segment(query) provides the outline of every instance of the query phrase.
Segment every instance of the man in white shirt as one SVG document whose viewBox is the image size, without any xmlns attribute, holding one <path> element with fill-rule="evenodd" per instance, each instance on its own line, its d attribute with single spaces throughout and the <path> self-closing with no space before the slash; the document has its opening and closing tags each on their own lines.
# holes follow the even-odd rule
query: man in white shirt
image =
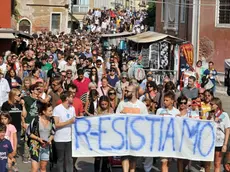
<svg viewBox="0 0 230 172">
<path fill-rule="evenodd" d="M 8 94 L 10 91 L 10 89 L 8 81 L 4 78 L 3 79 L 4 74 L 2 70 L 0 68 L 0 106 L 1 108 L 2 104 L 8 100 Z"/>
<path fill-rule="evenodd" d="M 127 101 L 121 101 L 118 106 L 116 112 L 118 114 L 128 114 L 132 115 L 133 114 L 148 114 L 148 111 L 146 106 L 144 103 L 137 99 L 137 95 L 139 87 L 136 85 L 129 85 L 125 91 L 126 91 L 126 97 Z M 129 172 L 130 169 L 130 172 L 135 172 L 136 166 L 136 159 L 138 158 L 131 156 L 125 156 L 121 157 L 122 161 L 122 164 L 123 172 Z"/>
<path fill-rule="evenodd" d="M 60 70 L 61 71 L 65 70 L 64 69 L 65 64 L 67 63 L 64 58 L 64 53 L 60 51 L 59 51 L 57 55 L 58 55 L 58 67 Z"/>
<path fill-rule="evenodd" d="M 1 55 L 0 58 L 0 68 L 4 74 L 7 72 L 7 66 L 5 62 L 4 64 L 4 59 Z"/>
<path fill-rule="evenodd" d="M 175 117 L 180 115 L 180 111 L 173 106 L 174 104 L 175 99 L 175 95 L 173 91 L 169 91 L 164 94 L 164 106 L 163 108 L 159 108 L 156 113 L 156 115 L 165 116 L 170 116 Z M 162 172 L 168 172 L 168 159 L 163 157 L 161 157 L 162 167 Z"/>
<path fill-rule="evenodd" d="M 71 136 L 72 132 L 72 128 L 71 126 L 75 121 L 76 116 L 74 107 L 72 105 L 73 101 L 73 97 L 71 93 L 68 91 L 64 91 L 60 96 L 61 101 L 62 99 L 62 104 L 59 105 L 54 108 L 53 112 L 54 120 L 55 120 L 56 132 L 54 136 L 55 145 L 57 153 L 57 171 L 60 172 L 65 172 L 63 171 L 69 172 L 73 172 L 74 166 L 72 156 L 72 140 Z"/>
</svg>

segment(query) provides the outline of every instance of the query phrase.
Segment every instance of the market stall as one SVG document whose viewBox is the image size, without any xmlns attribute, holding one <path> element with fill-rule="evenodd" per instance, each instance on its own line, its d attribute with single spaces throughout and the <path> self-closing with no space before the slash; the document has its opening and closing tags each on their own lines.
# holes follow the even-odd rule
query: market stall
<svg viewBox="0 0 230 172">
<path fill-rule="evenodd" d="M 139 62 L 145 70 L 149 70 L 153 71 L 156 82 L 162 83 L 162 81 L 165 76 L 170 77 L 170 79 L 175 79 L 173 80 L 178 81 L 180 77 L 181 66 L 180 62 L 181 57 L 181 53 L 186 64 L 184 65 L 192 66 L 193 58 L 193 54 L 190 53 L 194 51 L 188 51 L 188 49 L 185 45 L 192 45 L 187 42 L 179 38 L 165 34 L 154 32 L 146 32 L 132 36 L 127 38 L 128 42 L 128 49 L 130 56 L 140 57 Z"/>
<path fill-rule="evenodd" d="M 125 51 L 127 47 L 126 44 L 126 38 L 135 34 L 136 33 L 128 32 L 121 32 L 123 33 L 107 34 L 102 34 L 101 37 L 100 41 L 103 43 L 103 48 L 105 57 L 109 58 L 111 53 L 111 50 Z"/>
</svg>

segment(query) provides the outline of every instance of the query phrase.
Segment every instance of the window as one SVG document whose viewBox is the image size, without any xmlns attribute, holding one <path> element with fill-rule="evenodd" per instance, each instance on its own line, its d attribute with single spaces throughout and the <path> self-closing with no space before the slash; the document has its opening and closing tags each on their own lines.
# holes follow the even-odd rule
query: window
<svg viewBox="0 0 230 172">
<path fill-rule="evenodd" d="M 216 10 L 216 26 L 219 27 L 230 27 L 230 1 L 228 0 L 215 0 L 217 1 Z"/>
<path fill-rule="evenodd" d="M 61 15 L 60 13 L 52 13 L 51 20 L 51 30 L 54 31 L 59 31 L 60 29 Z"/>
<path fill-rule="evenodd" d="M 185 23 L 185 22 L 186 18 L 185 20 L 186 16 L 186 0 L 181 0 L 181 5 L 180 18 L 181 23 Z"/>
<path fill-rule="evenodd" d="M 31 28 L 31 24 L 29 20 L 25 19 L 22 19 L 19 23 L 19 30 L 27 33 L 30 33 Z"/>
<path fill-rule="evenodd" d="M 89 0 L 73 0 L 73 13 L 87 13 L 89 9 Z"/>
<path fill-rule="evenodd" d="M 162 5 L 161 14 L 161 21 L 164 22 L 165 18 L 165 13 L 166 7 L 165 3 L 166 4 L 165 0 L 162 0 L 162 4 L 161 7 Z"/>
</svg>

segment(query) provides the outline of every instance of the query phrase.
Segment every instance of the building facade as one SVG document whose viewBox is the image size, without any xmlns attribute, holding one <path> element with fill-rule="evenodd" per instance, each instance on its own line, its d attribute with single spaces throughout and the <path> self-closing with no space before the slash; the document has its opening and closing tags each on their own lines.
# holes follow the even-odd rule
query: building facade
<svg viewBox="0 0 230 172">
<path fill-rule="evenodd" d="M 208 61 L 213 61 L 218 71 L 223 72 L 224 72 L 224 60 L 226 59 L 230 59 L 230 24 L 230 1 L 228 0 L 208 0 L 210 1 L 201 0 L 201 4 L 207 4 L 209 5 L 201 5 L 200 8 L 200 13 L 199 36 L 199 58 L 201 59 L 205 59 Z"/>
<path fill-rule="evenodd" d="M 187 7 L 186 4 L 186 0 L 159 0 L 156 4 L 156 23 L 155 30 L 156 32 L 165 33 L 182 38 L 182 39 L 189 40 L 191 41 L 192 35 L 191 24 L 192 26 L 192 9 Z"/>
<path fill-rule="evenodd" d="M 68 21 L 68 1 L 66 0 L 58 0 L 60 1 L 52 0 L 17 0 L 17 8 L 19 12 L 20 16 L 18 21 L 16 25 L 17 29 L 25 32 L 30 33 L 44 31 L 49 31 L 58 32 L 67 31 Z"/>
<path fill-rule="evenodd" d="M 193 43 L 194 48 L 195 62 L 199 59 L 207 62 L 212 60 L 215 64 L 216 68 L 219 72 L 224 72 L 224 60 L 230 58 L 230 48 L 229 50 L 230 42 L 230 0 L 164 0 L 159 0 L 156 4 L 156 31 L 158 32 L 165 33 L 176 36 L 189 41 Z"/>
</svg>

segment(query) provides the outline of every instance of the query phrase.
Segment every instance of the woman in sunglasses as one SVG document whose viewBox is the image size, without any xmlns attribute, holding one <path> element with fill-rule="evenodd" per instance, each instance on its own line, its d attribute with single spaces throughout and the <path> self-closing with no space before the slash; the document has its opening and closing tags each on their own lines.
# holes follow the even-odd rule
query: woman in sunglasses
<svg viewBox="0 0 230 172">
<path fill-rule="evenodd" d="M 108 115 L 114 113 L 114 110 L 111 108 L 109 98 L 108 96 L 104 96 L 104 95 L 100 97 L 98 104 L 97 111 L 97 115 Z M 106 170 L 108 166 L 108 157 L 96 157 L 94 161 L 94 171 L 97 172 L 101 171 L 104 172 L 108 170 Z"/>
<path fill-rule="evenodd" d="M 116 92 L 114 88 L 110 88 L 108 91 L 108 97 L 110 102 L 110 106 L 113 110 L 115 112 L 119 103 L 119 100 L 117 96 Z"/>
<path fill-rule="evenodd" d="M 12 126 L 13 124 L 16 128 L 17 132 L 17 137 L 18 141 L 20 141 L 21 131 L 21 124 L 22 118 L 24 118 L 26 116 L 27 112 L 25 107 L 25 103 L 23 99 L 21 99 L 21 93 L 18 89 L 14 88 L 9 92 L 9 96 L 8 101 L 4 102 L 1 108 L 1 111 L 5 111 L 9 112 L 12 119 Z"/>
<path fill-rule="evenodd" d="M 220 99 L 215 97 L 215 98 L 212 99 L 210 103 L 211 109 L 208 119 L 216 121 L 215 122 L 217 127 L 216 132 L 215 154 L 214 161 L 214 170 L 215 172 L 219 172 L 221 171 L 222 153 L 225 153 L 227 150 L 228 143 L 230 130 L 230 124 L 229 115 L 225 112 L 224 111 L 222 107 L 222 103 Z M 210 171 L 210 168 L 211 162 L 206 162 L 206 169 L 204 170 Z"/>
<path fill-rule="evenodd" d="M 202 119 L 207 119 L 210 111 L 211 111 L 211 108 L 210 103 L 214 96 L 213 97 L 213 92 L 210 90 L 205 90 L 204 93 L 204 100 L 205 101 L 201 102 L 201 111 Z"/>
<path fill-rule="evenodd" d="M 188 105 L 188 98 L 184 96 L 179 96 L 181 97 L 178 97 L 177 101 L 177 105 L 180 112 L 180 116 L 183 117 L 188 117 L 188 113 L 189 111 L 187 103 Z"/>
</svg>

